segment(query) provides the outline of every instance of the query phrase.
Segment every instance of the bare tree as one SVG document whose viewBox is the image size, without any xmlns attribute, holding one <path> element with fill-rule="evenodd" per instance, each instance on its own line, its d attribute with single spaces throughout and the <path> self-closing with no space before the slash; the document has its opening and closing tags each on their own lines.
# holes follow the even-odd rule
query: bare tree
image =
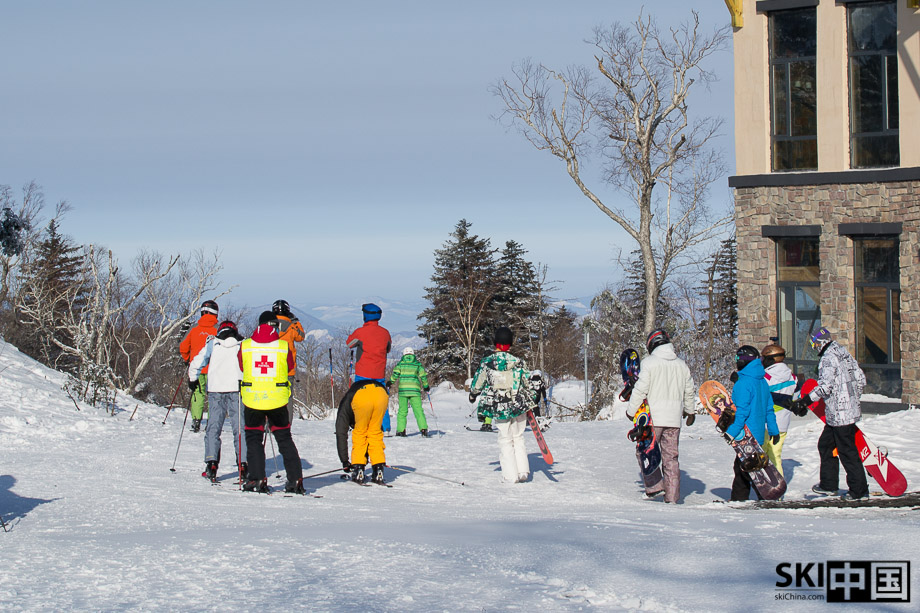
<svg viewBox="0 0 920 613">
<path fill-rule="evenodd" d="M 655 328 L 659 293 L 668 278 L 695 246 L 710 241 L 731 218 L 712 218 L 706 200 L 709 185 L 724 172 L 720 156 L 710 145 L 722 122 L 718 119 L 690 116 L 689 98 L 694 83 L 708 84 L 715 76 L 704 68 L 705 60 L 724 47 L 729 35 L 725 27 L 706 35 L 700 32 L 698 13 L 693 12 L 691 21 L 662 34 L 651 17 L 642 15 L 632 24 L 595 29 L 590 43 L 594 45 L 597 75 L 577 66 L 560 72 L 526 60 L 513 68 L 513 78 L 501 80 L 491 88 L 505 106 L 499 118 L 520 130 L 536 149 L 550 152 L 565 163 L 566 171 L 584 195 L 639 244 L 646 287 L 643 328 L 646 334 Z M 596 155 L 605 181 L 628 196 L 635 206 L 628 209 L 606 201 L 586 183 L 581 166 Z"/>
</svg>

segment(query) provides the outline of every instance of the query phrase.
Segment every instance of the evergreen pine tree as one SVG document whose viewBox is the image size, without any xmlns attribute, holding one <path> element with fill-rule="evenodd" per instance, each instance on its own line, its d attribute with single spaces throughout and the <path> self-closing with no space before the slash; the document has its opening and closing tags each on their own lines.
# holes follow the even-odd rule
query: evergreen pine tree
<svg viewBox="0 0 920 613">
<path fill-rule="evenodd" d="M 499 287 L 494 299 L 494 320 L 489 323 L 489 333 L 494 327 L 505 325 L 515 331 L 515 345 L 518 349 L 520 356 L 526 358 L 531 365 L 536 342 L 538 337 L 539 315 L 547 306 L 541 303 L 536 270 L 533 264 L 523 257 L 527 252 L 521 244 L 513 240 L 508 240 L 497 263 Z"/>
</svg>

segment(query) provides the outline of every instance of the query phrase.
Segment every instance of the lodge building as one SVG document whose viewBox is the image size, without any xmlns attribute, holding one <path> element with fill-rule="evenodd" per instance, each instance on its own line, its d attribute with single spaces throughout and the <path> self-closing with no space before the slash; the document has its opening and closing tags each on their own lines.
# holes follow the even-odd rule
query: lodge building
<svg viewBox="0 0 920 613">
<path fill-rule="evenodd" d="M 737 239 L 739 326 L 740 341 L 761 347 L 777 336 L 795 372 L 814 376 L 818 358 L 807 342 L 811 333 L 823 325 L 856 357 L 868 378 L 866 393 L 877 393 L 909 403 L 920 403 L 920 19 L 919 0 L 726 0 L 732 17 L 734 61 L 736 174 L 728 179 L 734 191 Z"/>
</svg>

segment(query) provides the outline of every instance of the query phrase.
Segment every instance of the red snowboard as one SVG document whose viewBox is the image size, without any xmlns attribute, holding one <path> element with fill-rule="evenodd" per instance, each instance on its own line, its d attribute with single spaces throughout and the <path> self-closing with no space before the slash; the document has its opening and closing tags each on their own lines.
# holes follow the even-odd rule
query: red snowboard
<svg viewBox="0 0 920 613">
<path fill-rule="evenodd" d="M 554 459 L 546 443 L 532 410 L 527 410 L 526 415 L 527 421 L 537 441 L 537 443 L 545 462 L 550 466 L 554 463 Z"/>
<path fill-rule="evenodd" d="M 901 496 L 907 490 L 907 481 L 903 474 L 887 459 L 887 452 L 883 452 L 865 436 L 863 432 L 857 427 L 855 439 L 856 446 L 866 471 L 875 479 L 886 493 L 892 496 Z M 823 399 L 813 403 L 808 407 L 825 423 L 825 404 Z M 801 392 L 802 395 L 808 394 L 817 387 L 817 380 L 809 379 L 804 382 Z"/>
</svg>

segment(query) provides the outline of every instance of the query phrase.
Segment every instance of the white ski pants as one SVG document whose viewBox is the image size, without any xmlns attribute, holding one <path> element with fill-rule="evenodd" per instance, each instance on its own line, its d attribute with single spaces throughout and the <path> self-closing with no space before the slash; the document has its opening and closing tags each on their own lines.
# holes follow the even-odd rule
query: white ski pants
<svg viewBox="0 0 920 613">
<path fill-rule="evenodd" d="M 493 425 L 497 428 L 500 453 L 500 463 L 503 480 L 510 483 L 526 480 L 530 475 L 528 458 L 523 439 L 526 425 L 526 415 L 522 414 L 509 420 L 494 420 Z"/>
</svg>

